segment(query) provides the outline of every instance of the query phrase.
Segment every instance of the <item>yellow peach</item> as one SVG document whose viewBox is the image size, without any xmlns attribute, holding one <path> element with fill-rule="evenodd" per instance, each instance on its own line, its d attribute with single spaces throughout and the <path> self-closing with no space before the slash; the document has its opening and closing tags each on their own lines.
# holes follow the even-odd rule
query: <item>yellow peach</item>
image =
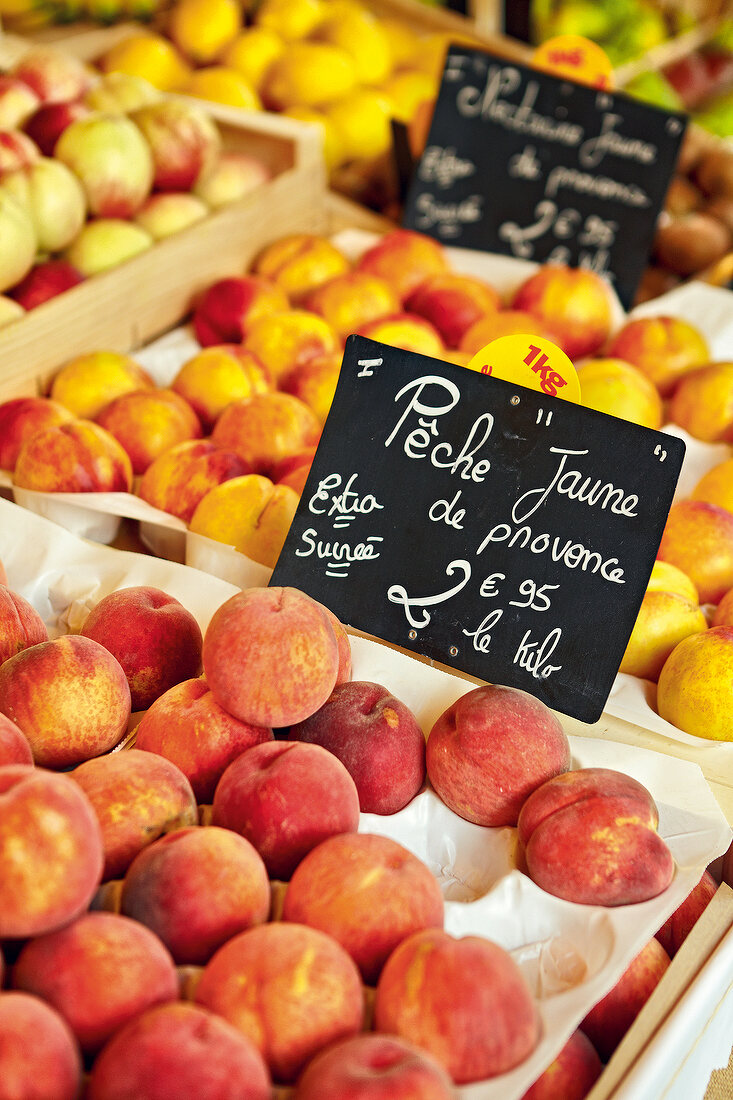
<svg viewBox="0 0 733 1100">
<path fill-rule="evenodd" d="M 253 560 L 269 568 L 274 568 L 297 507 L 299 495 L 291 488 L 282 484 L 275 485 L 266 477 L 254 473 L 231 479 L 210 490 L 199 503 L 191 519 L 190 530 L 231 546 Z"/>
<path fill-rule="evenodd" d="M 620 666 L 620 672 L 651 680 L 657 680 L 665 661 L 675 647 L 684 637 L 707 630 L 706 616 L 697 604 L 676 593 L 652 590 L 645 595 Z"/>
</svg>

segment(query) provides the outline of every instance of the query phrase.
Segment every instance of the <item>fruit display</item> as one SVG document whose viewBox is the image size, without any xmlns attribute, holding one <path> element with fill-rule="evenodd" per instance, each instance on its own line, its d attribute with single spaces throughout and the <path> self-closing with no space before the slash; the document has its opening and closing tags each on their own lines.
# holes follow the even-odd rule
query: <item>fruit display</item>
<svg viewBox="0 0 733 1100">
<path fill-rule="evenodd" d="M 549 1077 L 589 1089 L 670 963 L 662 939 L 675 951 L 712 895 L 707 865 L 730 843 L 730 831 L 694 765 L 614 745 L 614 771 L 601 764 L 607 747 L 586 738 L 567 738 L 555 716 L 520 691 L 479 688 L 471 716 L 501 748 L 518 809 L 517 846 L 507 841 L 515 826 L 478 825 L 448 807 L 419 774 L 399 811 L 359 810 L 363 777 L 391 789 L 403 766 L 392 721 L 364 721 L 373 697 L 444 752 L 442 733 L 451 711 L 476 694 L 463 680 L 396 653 L 386 665 L 379 644 L 345 633 L 326 608 L 294 589 L 239 589 L 203 574 L 192 592 L 190 568 L 86 543 L 40 518 L 1 500 L 0 548 L 10 592 L 36 613 L 52 640 L 86 640 L 108 625 L 105 654 L 131 686 L 148 650 L 152 704 L 129 720 L 125 744 L 111 754 L 96 750 L 66 771 L 17 759 L 34 717 L 2 702 L 3 719 L 17 740 L 0 737 L 0 836 L 14 841 L 0 846 L 4 966 L 0 1005 L 3 1034 L 19 1038 L 0 1047 L 0 1078 L 24 1096 L 32 1080 L 40 1097 L 152 1098 L 165 1086 L 203 1098 L 359 1096 L 362 1086 L 383 1097 L 542 1097 Z M 597 832 L 595 894 L 572 906 L 538 882 L 552 865 L 540 833 L 577 812 L 578 804 L 597 827 L 624 808 L 612 845 Z M 188 759 L 177 742 L 145 742 L 145 724 L 164 705 L 163 725 L 188 726 Z M 533 947 L 554 944 L 566 960 L 552 981 L 536 978 Z M 175 636 L 191 637 L 190 617 L 199 628 L 193 649 L 202 665 L 170 667 Z M 299 731 L 328 728 L 334 691 L 342 749 L 338 755 Z M 647 849 L 645 886 L 624 862 L 647 831 L 656 837 L 657 851 Z M 594 844 L 588 833 L 586 849 L 565 872 L 566 887 L 588 880 L 586 861 Z M 603 959 L 592 949 L 587 932 L 603 913 Z M 197 721 L 195 703 L 207 699 L 219 712 L 220 722 Z M 511 763 L 531 735 L 537 768 Z M 27 637 L 21 657 L 51 643 Z M 515 706 L 525 707 L 524 728 L 514 729 Z M 574 826 L 566 824 L 564 845 L 575 847 Z M 656 815 L 661 805 L 674 809 L 667 824 Z M 183 691 L 189 683 L 204 687 L 195 697 Z M 601 882 L 617 892 L 602 901 Z M 644 911 L 627 907 L 644 895 Z"/>
</svg>

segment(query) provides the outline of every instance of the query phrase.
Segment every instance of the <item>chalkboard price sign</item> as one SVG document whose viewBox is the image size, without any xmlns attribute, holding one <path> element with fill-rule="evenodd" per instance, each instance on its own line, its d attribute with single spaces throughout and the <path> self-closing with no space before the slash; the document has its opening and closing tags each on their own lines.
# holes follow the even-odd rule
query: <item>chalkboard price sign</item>
<svg viewBox="0 0 733 1100">
<path fill-rule="evenodd" d="M 345 623 L 489 681 L 523 688 L 556 709 L 590 723 L 601 715 L 646 588 L 680 470 L 685 445 L 680 440 L 509 382 L 353 335 L 348 339 L 336 393 L 301 501 L 270 583 L 299 587 L 327 605 Z"/>
<path fill-rule="evenodd" d="M 427 142 L 407 195 L 403 224 L 447 243 L 542 262 L 555 262 L 590 268 L 611 282 L 625 308 L 630 307 L 652 246 L 655 224 L 674 170 L 686 124 L 686 115 L 664 111 L 622 95 L 598 90 L 473 49 L 450 46 Z"/>
</svg>

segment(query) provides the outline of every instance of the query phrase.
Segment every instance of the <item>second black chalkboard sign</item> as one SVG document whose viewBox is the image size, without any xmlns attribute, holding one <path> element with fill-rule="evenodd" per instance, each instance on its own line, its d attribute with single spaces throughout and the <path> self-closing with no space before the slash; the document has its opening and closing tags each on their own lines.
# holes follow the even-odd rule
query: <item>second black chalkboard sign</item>
<svg viewBox="0 0 733 1100">
<path fill-rule="evenodd" d="M 481 678 L 525 689 L 553 708 L 590 723 L 600 716 L 622 657 L 648 581 L 681 466 L 685 445 L 677 438 L 454 365 L 354 336 L 348 339 L 337 390 L 303 494 L 270 583 L 299 587 L 327 605 L 343 622 Z"/>
<path fill-rule="evenodd" d="M 630 307 L 652 246 L 656 221 L 675 167 L 687 117 L 655 108 L 626 96 L 598 90 L 470 48 L 450 46 L 427 142 L 407 195 L 403 224 L 450 244 L 542 262 L 554 262 L 590 268 L 611 281 L 624 308 Z"/>
</svg>

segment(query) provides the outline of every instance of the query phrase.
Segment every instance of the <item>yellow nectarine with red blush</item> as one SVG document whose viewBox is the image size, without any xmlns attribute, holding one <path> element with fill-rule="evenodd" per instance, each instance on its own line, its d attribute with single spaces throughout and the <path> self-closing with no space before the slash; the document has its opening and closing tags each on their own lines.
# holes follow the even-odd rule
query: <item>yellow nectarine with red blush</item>
<svg viewBox="0 0 733 1100">
<path fill-rule="evenodd" d="M 317 444 L 321 431 L 321 426 L 315 414 L 304 402 L 289 394 L 275 392 L 261 394 L 233 403 L 227 407 L 218 419 L 211 437 L 216 446 L 238 453 L 255 472 L 267 475 L 284 458 Z"/>
<path fill-rule="evenodd" d="M 674 648 L 684 637 L 707 630 L 707 621 L 704 613 L 698 604 L 677 593 L 662 591 L 646 591 L 619 668 L 620 672 L 651 680 L 656 681 L 667 658 Z"/>
<path fill-rule="evenodd" d="M 98 351 L 80 355 L 69 361 L 57 372 L 52 381 L 50 392 L 51 398 L 63 405 L 76 417 L 93 420 L 105 405 L 122 394 L 145 388 L 154 388 L 153 380 L 146 371 L 129 356 L 113 351 Z"/>
<path fill-rule="evenodd" d="M 298 366 L 281 380 L 281 388 L 283 392 L 289 393 L 298 398 L 311 408 L 322 426 L 325 422 L 332 403 L 342 364 L 342 353 L 339 351 L 317 356 Z"/>
<path fill-rule="evenodd" d="M 610 334 L 613 320 L 612 299 L 608 284 L 595 272 L 581 268 L 572 268 L 564 265 L 546 264 L 523 282 L 513 295 L 511 309 L 530 312 L 551 327 L 555 335 L 555 341 L 571 359 L 593 355 L 604 345 Z M 619 351 L 608 353 L 631 361 Z"/>
<path fill-rule="evenodd" d="M 252 467 L 236 453 L 218 448 L 209 438 L 185 441 L 167 450 L 151 463 L 141 478 L 138 487 L 138 495 L 152 506 L 171 514 L 188 524 L 201 500 L 210 490 L 228 480 L 248 474 Z"/>
<path fill-rule="evenodd" d="M 663 316 L 638 318 L 627 322 L 612 338 L 607 354 L 612 357 L 618 357 L 633 365 L 648 377 L 663 396 L 668 395 L 685 375 L 709 362 L 709 351 L 706 339 L 697 327 L 682 318 Z"/>
<path fill-rule="evenodd" d="M 491 285 L 476 277 L 449 272 L 432 276 L 420 285 L 406 301 L 406 308 L 427 320 L 436 328 L 448 348 L 457 348 L 468 329 L 485 315 L 490 314 L 501 308 L 501 299 L 498 291 Z"/>
<path fill-rule="evenodd" d="M 577 372 L 581 390 L 581 405 L 657 430 L 661 427 L 663 420 L 662 400 L 655 386 L 646 375 L 636 368 L 620 359 L 612 358 L 599 358 L 586 361 L 578 365 Z"/>
<path fill-rule="evenodd" d="M 205 348 L 183 364 L 171 384 L 171 389 L 185 399 L 199 417 L 204 431 L 210 431 L 224 408 L 233 401 L 249 397 L 256 393 L 264 393 L 272 388 L 268 372 L 253 353 L 237 345 L 218 345 Z"/>
<path fill-rule="evenodd" d="M 132 485 L 132 464 L 126 451 L 112 434 L 96 423 L 78 418 L 35 432 L 22 446 L 17 459 L 13 480 L 17 487 L 46 492 L 130 492 Z"/>
<path fill-rule="evenodd" d="M 432 238 L 409 229 L 395 229 L 388 232 L 362 254 L 356 265 L 357 270 L 382 278 L 391 285 L 403 304 L 419 286 L 431 276 L 449 271 L 449 263 L 443 246 Z"/>
<path fill-rule="evenodd" d="M 399 312 L 402 304 L 393 286 L 383 278 L 360 271 L 348 271 L 317 288 L 304 299 L 303 307 L 324 317 L 343 341 L 348 335 L 358 332 L 365 323 Z"/>
<path fill-rule="evenodd" d="M 298 496 L 294 488 L 281 483 L 273 484 L 268 477 L 257 474 L 249 474 L 233 478 L 213 488 L 202 497 L 190 520 L 191 531 L 231 546 L 253 560 L 271 569 L 275 566 L 297 508 Z"/>
<path fill-rule="evenodd" d="M 202 429 L 198 417 L 191 406 L 182 396 L 170 389 L 138 391 L 123 395 L 111 402 L 97 415 L 97 423 L 115 437 L 130 457 L 134 475 L 143 474 L 153 461 L 171 447 L 187 440 L 201 437 Z"/>
<path fill-rule="evenodd" d="M 507 335 L 524 335 L 542 336 L 557 342 L 549 323 L 524 310 L 506 309 L 491 313 L 478 320 L 467 329 L 460 341 L 459 350 L 465 353 L 471 358 L 479 351 L 494 340 Z"/>
<path fill-rule="evenodd" d="M 688 575 L 697 589 L 700 603 L 716 603 L 733 585 L 733 513 L 702 500 L 683 500 L 671 506 L 659 546 L 658 557 L 676 566 Z"/>
<path fill-rule="evenodd" d="M 194 305 L 193 322 L 195 335 L 202 347 L 241 342 L 254 322 L 264 316 L 285 311 L 290 307 L 286 294 L 269 279 L 248 274 L 241 277 L 232 277 L 216 281 L 204 291 Z"/>
<path fill-rule="evenodd" d="M 733 442 L 733 362 L 714 362 L 699 368 L 682 379 L 671 398 L 669 405 L 669 419 L 682 428 L 695 438 L 704 442 Z"/>
<path fill-rule="evenodd" d="M 261 361 L 277 384 L 290 372 L 311 358 L 340 351 L 340 339 L 329 323 L 320 315 L 301 309 L 266 315 L 253 323 L 246 334 L 244 346 Z"/>
<path fill-rule="evenodd" d="M 47 398 L 31 396 L 13 399 L 0 404 L 0 468 L 13 472 L 22 443 L 40 429 L 62 423 L 71 419 L 73 414 L 58 402 Z"/>
<path fill-rule="evenodd" d="M 690 635 L 678 644 L 667 659 L 659 676 L 657 695 L 657 708 L 661 717 L 683 731 L 697 737 L 715 741 L 733 741 L 733 625 L 715 625 L 703 633 Z"/>
<path fill-rule="evenodd" d="M 255 273 L 271 280 L 294 302 L 302 300 L 310 291 L 349 270 L 350 264 L 344 255 L 326 238 L 306 233 L 297 233 L 280 239 L 267 246 L 257 257 L 254 266 Z"/>
<path fill-rule="evenodd" d="M 444 345 L 436 328 L 428 321 L 417 315 L 413 315 L 407 312 L 401 312 L 378 320 L 372 321 L 361 327 L 359 334 L 373 340 L 406 350 L 438 358 L 442 356 Z"/>
</svg>

